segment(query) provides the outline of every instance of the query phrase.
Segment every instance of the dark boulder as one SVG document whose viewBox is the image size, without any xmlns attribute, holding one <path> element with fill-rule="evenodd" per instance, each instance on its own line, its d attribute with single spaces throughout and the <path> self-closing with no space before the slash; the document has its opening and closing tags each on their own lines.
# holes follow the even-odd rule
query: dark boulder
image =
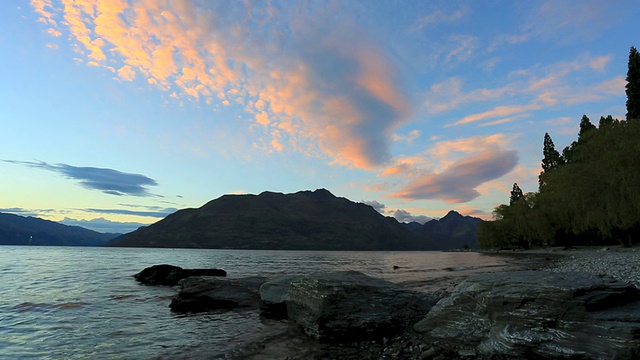
<svg viewBox="0 0 640 360">
<path fill-rule="evenodd" d="M 204 276 L 196 276 L 184 279 L 180 283 L 181 289 L 171 302 L 170 307 L 172 311 L 183 313 L 192 312 L 190 313 L 217 310 L 229 310 L 237 308 L 254 309 L 258 308 L 259 297 L 258 292 L 260 287 L 267 279 L 259 276 L 233 279 Z"/>
<path fill-rule="evenodd" d="M 337 342 L 346 343 L 372 340 L 376 341 L 392 337 L 405 330 L 408 326 L 424 316 L 440 298 L 434 295 L 412 291 L 384 280 L 373 278 L 361 273 L 352 271 L 339 272 L 306 275 L 295 278 L 287 285 L 288 281 L 284 281 L 277 288 L 289 293 L 282 297 L 286 303 L 287 314 L 290 322 L 299 326 L 309 337 L 326 342 Z"/>
<path fill-rule="evenodd" d="M 226 271 L 221 269 L 183 269 L 177 266 L 165 264 L 155 265 L 146 268 L 134 275 L 135 280 L 147 285 L 160 285 L 175 286 L 181 280 L 191 276 L 219 276 L 223 277 L 227 275 Z"/>
<path fill-rule="evenodd" d="M 549 359 L 554 358 L 577 359 L 632 359 L 640 357 L 640 306 L 637 288 L 609 277 L 578 272 L 560 273 L 541 271 L 516 271 L 473 275 L 459 285 L 449 297 L 443 299 L 420 321 L 414 325 L 414 330 L 421 333 L 423 344 L 438 344 L 434 354 L 451 353 L 473 358 L 520 359 Z"/>
</svg>

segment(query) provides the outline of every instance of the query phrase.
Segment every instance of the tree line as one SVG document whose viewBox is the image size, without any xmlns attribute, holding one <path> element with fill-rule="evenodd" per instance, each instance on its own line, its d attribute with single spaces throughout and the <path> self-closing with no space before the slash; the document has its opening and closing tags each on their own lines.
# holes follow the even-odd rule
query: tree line
<svg viewBox="0 0 640 360">
<path fill-rule="evenodd" d="M 538 192 L 524 193 L 515 182 L 508 204 L 500 205 L 493 210 L 494 220 L 480 222 L 477 235 L 481 248 L 526 248 L 542 246 L 609 245 L 617 244 L 630 245 L 640 243 L 640 54 L 635 47 L 630 47 L 626 91 L 626 120 L 615 119 L 611 115 L 600 118 L 597 127 L 585 114 L 580 121 L 578 138 L 559 153 L 551 137 L 547 132 L 543 140 L 543 154 Z"/>
</svg>

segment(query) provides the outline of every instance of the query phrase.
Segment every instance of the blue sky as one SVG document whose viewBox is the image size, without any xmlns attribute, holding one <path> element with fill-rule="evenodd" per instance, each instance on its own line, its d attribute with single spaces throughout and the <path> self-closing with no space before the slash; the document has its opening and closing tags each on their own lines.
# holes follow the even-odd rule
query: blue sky
<svg viewBox="0 0 640 360">
<path fill-rule="evenodd" d="M 549 132 L 559 150 L 575 139 L 583 113 L 596 123 L 602 114 L 624 119 L 626 66 L 629 48 L 640 44 L 640 4 L 636 1 L 245 1 L 162 1 L 34 0 L 0 2 L 0 37 L 2 80 L 0 91 L 0 212 L 30 215 L 104 231 L 128 231 L 156 221 L 179 208 L 196 207 L 228 193 L 292 192 L 322 187 L 351 200 L 369 203 L 386 215 L 405 221 L 442 217 L 450 210 L 490 219 L 493 207 L 506 202 L 514 181 L 525 191 L 536 191 L 544 132 Z"/>
</svg>

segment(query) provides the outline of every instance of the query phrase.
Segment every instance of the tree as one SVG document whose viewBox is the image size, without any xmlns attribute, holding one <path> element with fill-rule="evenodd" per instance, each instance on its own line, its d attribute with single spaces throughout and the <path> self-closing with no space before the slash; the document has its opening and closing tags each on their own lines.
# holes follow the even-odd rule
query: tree
<svg viewBox="0 0 640 360">
<path fill-rule="evenodd" d="M 578 135 L 578 142 L 584 142 L 587 138 L 587 136 L 592 133 L 591 132 L 592 130 L 596 130 L 596 127 L 591 123 L 589 118 L 585 115 L 584 114 L 582 118 L 581 118 L 579 134 Z"/>
<path fill-rule="evenodd" d="M 544 140 L 543 148 L 542 171 L 539 176 L 539 185 L 541 188 L 544 184 L 543 175 L 549 172 L 564 162 L 555 147 L 553 141 L 548 133 L 545 133 Z"/>
<path fill-rule="evenodd" d="M 523 192 L 516 182 L 515 184 L 514 182 L 510 197 L 510 205 L 512 205 L 522 198 L 524 196 Z"/>
<path fill-rule="evenodd" d="M 619 122 L 618 121 L 618 120 L 613 118 L 611 115 L 606 116 L 608 117 L 601 116 L 598 127 L 599 129 L 603 129 L 606 127 L 611 126 Z"/>
<path fill-rule="evenodd" d="M 640 54 L 636 48 L 632 46 L 629 54 L 626 90 L 627 99 L 626 104 L 627 112 L 626 116 L 628 120 L 633 119 L 640 120 Z"/>
</svg>

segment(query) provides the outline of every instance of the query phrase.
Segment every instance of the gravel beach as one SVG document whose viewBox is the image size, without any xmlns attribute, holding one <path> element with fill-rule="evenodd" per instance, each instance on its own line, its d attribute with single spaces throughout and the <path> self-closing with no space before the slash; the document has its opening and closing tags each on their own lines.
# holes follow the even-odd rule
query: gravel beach
<svg viewBox="0 0 640 360">
<path fill-rule="evenodd" d="M 634 284 L 636 287 L 640 287 L 640 247 L 634 247 L 628 248 L 616 246 L 617 247 L 602 247 L 596 248 L 592 247 L 578 248 L 567 250 L 557 250 L 552 252 L 563 255 L 555 262 L 545 265 L 540 269 L 557 272 L 562 272 L 577 271 L 608 275 L 618 280 Z"/>
</svg>

